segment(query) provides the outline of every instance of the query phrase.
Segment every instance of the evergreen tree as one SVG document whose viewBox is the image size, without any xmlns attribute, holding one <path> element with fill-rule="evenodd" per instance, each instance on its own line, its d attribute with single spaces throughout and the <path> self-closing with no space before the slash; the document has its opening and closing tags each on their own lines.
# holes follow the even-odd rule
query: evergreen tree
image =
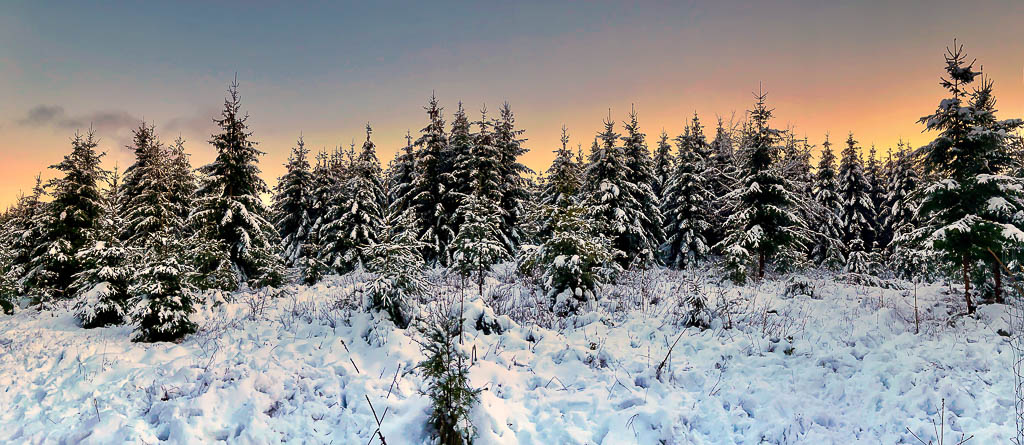
<svg viewBox="0 0 1024 445">
<path fill-rule="evenodd" d="M 665 218 L 665 232 L 667 240 L 662 249 L 666 264 L 671 267 L 682 269 L 696 264 L 710 252 L 705 235 L 710 229 L 710 219 L 714 199 L 712 195 L 710 178 L 705 175 L 707 162 L 694 140 L 690 129 L 690 137 L 680 137 L 678 145 L 678 160 L 668 182 L 661 211 Z"/>
<path fill-rule="evenodd" d="M 128 290 L 135 271 L 136 256 L 132 249 L 125 248 L 116 235 L 123 232 L 124 223 L 120 215 L 121 207 L 121 186 L 116 170 L 108 178 L 106 191 L 103 202 L 103 215 L 97 227 L 90 237 L 91 244 L 76 254 L 77 258 L 86 269 L 75 277 L 73 287 L 76 299 L 76 316 L 85 328 L 122 324 L 125 320 L 128 308 Z"/>
<path fill-rule="evenodd" d="M 540 204 L 565 207 L 574 203 L 582 186 L 582 173 L 573 158 L 573 153 L 567 146 L 569 139 L 566 127 L 562 126 L 561 147 L 553 152 L 557 155 L 545 175 L 540 196 Z"/>
<path fill-rule="evenodd" d="M 648 243 L 636 242 L 643 237 L 643 225 L 638 221 L 645 216 L 640 214 L 640 205 L 635 200 L 636 193 L 634 184 L 628 182 L 627 175 L 628 167 L 624 149 L 616 144 L 620 135 L 614 131 L 614 124 L 609 118 L 605 123 L 605 130 L 598 135 L 602 142 L 600 146 L 595 138 L 586 172 L 586 182 L 584 188 L 584 202 L 594 210 L 593 217 L 600 234 L 612 242 L 612 254 L 621 265 L 628 266 L 635 258 L 647 255 L 644 251 Z"/>
<path fill-rule="evenodd" d="M 677 162 L 671 151 L 672 147 L 669 143 L 668 134 L 663 130 L 660 135 L 653 159 L 654 177 L 654 181 L 652 185 L 652 189 L 659 203 L 665 202 L 666 196 L 666 191 Z"/>
<path fill-rule="evenodd" d="M 174 235 L 166 232 L 157 232 L 153 237 L 143 260 L 143 266 L 129 292 L 132 298 L 132 309 L 131 314 L 135 327 L 132 340 L 138 342 L 179 342 L 184 336 L 195 332 L 197 325 L 189 319 L 195 304 L 192 288 L 187 278 L 189 273 L 188 267 L 181 260 L 181 253 L 177 247 Z"/>
<path fill-rule="evenodd" d="M 473 193 L 473 180 L 470 169 L 465 167 L 472 162 L 475 136 L 471 133 L 471 125 L 464 109 L 461 100 L 453 117 L 451 132 L 449 136 L 449 156 L 452 160 L 454 183 L 458 199 L 463 199 Z M 460 226 L 462 222 L 458 221 L 455 225 Z"/>
<path fill-rule="evenodd" d="M 4 273 L 0 295 L 0 300 L 4 300 L 3 309 L 6 313 L 12 311 L 19 298 L 26 293 L 26 280 L 28 271 L 35 252 L 39 251 L 39 247 L 43 242 L 42 232 L 45 228 L 42 223 L 46 220 L 49 213 L 48 204 L 42 200 L 46 193 L 41 177 L 37 174 L 35 184 L 30 195 L 20 197 L 13 213 L 9 214 L 5 225 L 3 245 L 8 247 L 7 251 L 9 256 Z"/>
<path fill-rule="evenodd" d="M 425 285 L 422 276 L 424 261 L 420 253 L 423 246 L 416 233 L 415 221 L 411 209 L 401 214 L 389 212 L 385 220 L 381 239 L 378 243 L 366 246 L 364 255 L 369 259 L 367 270 L 375 274 L 368 287 L 370 309 L 385 311 L 396 326 L 403 328 L 409 325 L 413 297 L 421 294 Z"/>
<path fill-rule="evenodd" d="M 142 122 L 138 128 L 133 131 L 133 141 L 131 147 L 136 157 L 134 163 L 126 169 L 123 190 L 122 212 L 125 219 L 125 227 L 120 239 L 130 246 L 141 247 L 146 245 L 154 233 L 173 227 L 177 228 L 181 226 L 179 215 L 170 200 L 169 156 L 157 136 L 153 125 Z"/>
<path fill-rule="evenodd" d="M 456 232 L 454 216 L 459 203 L 453 172 L 452 160 L 448 151 L 448 142 L 441 108 L 436 97 L 432 95 L 429 104 L 425 107 L 429 120 L 428 125 L 421 130 L 421 136 L 416 142 L 415 174 L 409 191 L 410 203 L 414 213 L 419 231 L 419 238 L 424 244 L 424 258 L 429 263 L 448 264 L 448 247 Z"/>
<path fill-rule="evenodd" d="M 526 269 L 540 269 L 547 296 L 555 313 L 562 316 L 578 313 L 586 303 L 594 300 L 599 286 L 609 281 L 619 269 L 614 260 L 614 250 L 611 240 L 604 236 L 605 231 L 600 228 L 593 209 L 585 205 L 574 204 L 564 208 L 547 205 L 542 206 L 542 216 L 551 232 L 540 247 L 527 255 L 525 263 Z"/>
<path fill-rule="evenodd" d="M 461 219 L 463 223 L 452 245 L 453 249 L 452 260 L 457 269 L 465 277 L 475 274 L 479 292 L 482 296 L 485 276 L 494 264 L 502 260 L 508 259 L 510 255 L 498 230 L 500 226 L 500 210 L 497 203 L 478 193 L 473 193 L 467 197 L 459 210 Z"/>
<path fill-rule="evenodd" d="M 200 168 L 200 172 L 205 176 L 197 193 L 196 208 L 189 218 L 204 237 L 224 243 L 229 255 L 231 268 L 240 283 L 251 282 L 256 285 L 281 283 L 283 274 L 280 261 L 274 251 L 278 243 L 276 232 L 267 217 L 269 213 L 259 195 L 271 192 L 259 175 L 258 159 L 263 153 L 257 149 L 246 123 L 248 115 L 240 114 L 240 98 L 237 82 L 232 82 L 220 118 L 214 120 L 220 129 L 219 133 L 213 135 L 210 142 L 217 151 L 217 157 L 213 162 Z"/>
<path fill-rule="evenodd" d="M 192 209 L 197 187 L 197 180 L 190 162 L 189 156 L 185 151 L 183 139 L 180 135 L 168 149 L 167 158 L 169 190 L 169 198 L 170 204 L 176 215 L 176 219 L 184 225 L 187 221 Z M 184 226 L 177 228 L 184 235 Z"/>
<path fill-rule="evenodd" d="M 335 249 L 339 254 L 332 265 L 340 274 L 366 264 L 365 248 L 377 242 L 383 223 L 384 207 L 385 201 L 380 164 L 376 154 L 375 144 L 371 140 L 372 128 L 367 124 L 367 138 L 353 163 L 347 180 L 343 187 L 344 191 L 343 211 L 338 219 L 334 220 L 325 227 L 328 232 L 340 235 Z"/>
<path fill-rule="evenodd" d="M 875 216 L 872 221 L 871 239 L 866 241 L 875 251 L 883 249 L 887 246 L 888 241 L 882 233 L 882 223 L 880 215 L 885 198 L 885 191 L 884 186 L 886 180 L 874 143 L 869 150 L 869 155 L 865 165 L 865 175 L 869 188 L 868 194 L 872 203 L 875 212 Z"/>
<path fill-rule="evenodd" d="M 661 203 L 654 193 L 652 185 L 655 181 L 652 159 L 645 141 L 645 135 L 640 131 L 636 111 L 632 108 L 629 122 L 625 124 L 626 134 L 621 138 L 626 159 L 626 179 L 630 186 L 626 191 L 633 194 L 633 199 L 638 206 L 640 233 L 628 235 L 629 244 L 640 247 L 638 255 L 631 258 L 631 263 L 644 268 L 659 262 L 658 250 L 665 241 L 664 223 L 660 207 Z M 694 145 L 706 149 L 707 144 L 703 140 L 702 131 L 699 139 L 694 135 Z M 694 119 L 699 131 L 700 128 L 695 115 Z"/>
<path fill-rule="evenodd" d="M 286 173 L 280 178 L 276 187 L 273 205 L 274 225 L 281 238 L 281 252 L 286 266 L 293 266 L 297 264 L 304 252 L 303 247 L 314 225 L 313 204 L 314 178 L 308 158 L 309 150 L 305 148 L 301 135 L 286 164 Z"/>
<path fill-rule="evenodd" d="M 815 227 L 820 235 L 816 237 L 811 257 L 816 264 L 832 269 L 837 269 L 846 264 L 846 248 L 843 243 L 844 227 L 840 218 L 841 206 L 841 200 L 838 192 L 839 184 L 836 169 L 836 159 L 831 147 L 827 134 L 814 178 L 813 200 L 819 209 Z"/>
<path fill-rule="evenodd" d="M 415 154 L 411 134 L 407 132 L 406 138 L 407 144 L 396 155 L 394 159 L 390 162 L 387 174 L 388 205 L 389 211 L 393 211 L 401 213 L 410 208 L 410 200 L 409 192 L 411 189 L 415 172 Z"/>
<path fill-rule="evenodd" d="M 500 199 L 498 203 L 501 210 L 502 223 L 499 229 L 503 239 L 507 240 L 506 248 L 510 251 L 514 251 L 520 243 L 522 235 L 519 231 L 519 222 L 523 215 L 523 202 L 529 198 L 525 176 L 534 172 L 518 161 L 520 157 L 529 151 L 522 144 L 527 140 L 521 137 L 525 130 L 516 128 L 514 116 L 508 102 L 505 102 L 499 111 L 499 115 L 492 123 L 494 131 L 494 145 L 498 151 L 498 184 L 500 192 Z"/>
<path fill-rule="evenodd" d="M 995 280 L 995 298 L 1000 300 L 1001 274 L 988 250 L 1001 254 L 1006 248 L 1019 246 L 1024 240 L 1024 235 L 1014 223 L 1019 223 L 1019 213 L 1024 207 L 1020 196 L 1021 180 L 1003 174 L 1012 164 L 1006 135 L 1023 125 L 1020 119 L 1000 121 L 996 119 L 991 81 L 983 78 L 981 85 L 972 92 L 966 89 L 980 73 L 973 70 L 973 62 L 968 64 L 962 48 L 954 43 L 954 48 L 946 50 L 946 74 L 941 83 L 952 96 L 942 100 L 934 113 L 920 119 L 927 130 L 940 132 L 935 140 L 916 151 L 926 173 L 936 178 L 925 190 L 920 210 L 928 225 L 935 229 L 927 240 L 948 266 L 959 267 L 962 274 L 968 314 L 975 310 L 971 295 L 972 267 L 978 261 L 991 265 Z"/>
<path fill-rule="evenodd" d="M 780 169 L 772 163 L 778 158 L 780 149 L 777 143 L 780 139 L 781 132 L 769 126 L 773 111 L 766 106 L 766 93 L 756 94 L 757 101 L 753 109 L 749 111 L 750 121 L 745 137 L 742 156 L 744 161 L 739 172 L 740 179 L 738 188 L 727 195 L 733 203 L 733 211 L 727 223 L 729 230 L 720 245 L 726 256 L 727 266 L 734 281 L 742 282 L 746 277 L 746 270 L 751 261 L 755 261 L 758 278 L 763 278 L 766 264 L 771 257 L 787 250 L 802 251 L 806 238 L 801 232 L 807 226 L 795 209 L 795 199 Z"/>
<path fill-rule="evenodd" d="M 103 198 L 98 184 L 105 173 L 100 166 L 101 153 L 96 153 L 97 142 L 91 129 L 86 135 L 76 134 L 72 142 L 72 152 L 64 157 L 63 161 L 51 167 L 63 173 L 62 177 L 55 179 L 49 183 L 53 199 L 48 206 L 49 211 L 36 223 L 40 225 L 40 241 L 32 254 L 26 277 L 26 283 L 35 303 L 49 304 L 59 299 L 70 297 L 74 277 L 85 269 L 77 256 L 78 251 L 87 245 L 103 214 Z"/>
<path fill-rule="evenodd" d="M 723 125 L 722 119 L 718 119 L 715 137 L 710 145 L 709 180 L 713 198 L 712 211 L 709 217 L 710 229 L 705 235 L 710 246 L 715 246 L 723 240 L 726 232 L 726 223 L 731 215 L 731 205 L 728 195 L 736 186 L 738 177 L 737 166 L 732 144 L 732 138 Z"/>
<path fill-rule="evenodd" d="M 873 230 L 875 218 L 875 210 L 870 194 L 870 185 L 865 174 L 862 162 L 858 154 L 857 142 L 851 132 L 843 150 L 838 173 L 840 205 L 839 213 L 841 224 L 844 229 L 842 240 L 846 246 L 851 247 L 854 240 L 861 240 L 865 251 L 872 251 Z"/>
<path fill-rule="evenodd" d="M 912 157 L 902 141 L 899 141 L 896 155 L 887 162 L 886 183 L 884 187 L 882 204 L 878 210 L 879 230 L 879 244 L 885 246 L 888 250 L 897 230 L 908 225 L 913 226 L 917 207 L 919 203 L 915 196 L 920 182 Z"/>
</svg>

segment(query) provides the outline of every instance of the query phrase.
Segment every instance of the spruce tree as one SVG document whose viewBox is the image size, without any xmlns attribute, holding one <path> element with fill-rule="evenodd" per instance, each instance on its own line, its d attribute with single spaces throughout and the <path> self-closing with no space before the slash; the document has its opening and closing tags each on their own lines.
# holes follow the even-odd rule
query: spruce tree
<svg viewBox="0 0 1024 445">
<path fill-rule="evenodd" d="M 564 207 L 575 203 L 582 185 L 582 172 L 574 160 L 574 155 L 568 147 L 569 138 L 566 127 L 562 126 L 561 147 L 553 152 L 557 155 L 545 174 L 540 195 L 540 204 Z"/>
<path fill-rule="evenodd" d="M 667 188 L 676 165 L 676 159 L 672 154 L 672 147 L 669 143 L 668 134 L 663 130 L 660 135 L 653 159 L 654 177 L 652 189 L 659 202 L 665 202 Z"/>
<path fill-rule="evenodd" d="M 305 148 L 301 135 L 286 162 L 286 173 L 279 179 L 276 187 L 272 210 L 274 218 L 274 225 L 281 239 L 281 252 L 286 266 L 293 266 L 297 264 L 304 252 L 303 247 L 310 234 L 314 222 L 313 205 L 314 177 L 308 157 L 309 150 Z"/>
<path fill-rule="evenodd" d="M 389 212 L 385 220 L 381 238 L 379 242 L 365 247 L 365 255 L 369 260 L 366 269 L 375 275 L 368 286 L 369 308 L 386 312 L 391 320 L 401 329 L 409 325 L 411 314 L 412 298 L 421 294 L 425 286 L 423 276 L 424 261 L 421 255 L 423 244 L 418 237 L 412 210 L 408 210 L 402 213 Z"/>
<path fill-rule="evenodd" d="M 9 258 L 4 271 L 3 287 L 0 291 L 0 299 L 5 300 L 4 311 L 12 311 L 19 298 L 26 293 L 26 278 L 34 254 L 43 242 L 42 232 L 45 227 L 40 223 L 45 222 L 49 213 L 48 204 L 42 200 L 46 194 L 45 187 L 40 175 L 37 175 L 33 189 L 29 195 L 20 197 L 13 213 L 9 215 L 5 225 L 5 236 L 2 244 L 7 247 Z"/>
<path fill-rule="evenodd" d="M 365 249 L 378 241 L 383 224 L 385 199 L 380 164 L 376 154 L 375 144 L 371 140 L 372 129 L 368 123 L 366 129 L 366 139 L 352 165 L 349 177 L 343 187 L 345 199 L 343 207 L 344 211 L 338 219 L 331 224 L 338 224 L 337 230 L 327 227 L 329 231 L 341 234 L 339 264 L 334 265 L 342 273 L 366 264 L 368 259 L 365 255 Z"/>
<path fill-rule="evenodd" d="M 421 136 L 416 142 L 415 174 L 409 190 L 410 205 L 413 210 L 419 232 L 419 238 L 424 244 L 423 256 L 428 263 L 444 265 L 448 264 L 448 247 L 456 232 L 454 216 L 458 206 L 458 196 L 456 190 L 451 156 L 448 151 L 448 142 L 441 108 L 436 97 L 432 95 L 429 103 L 425 108 L 429 120 L 428 125 L 421 130 Z"/>
<path fill-rule="evenodd" d="M 63 176 L 49 182 L 53 200 L 47 206 L 49 210 L 36 224 L 40 225 L 40 239 L 32 255 L 26 277 L 26 283 L 35 303 L 46 305 L 71 296 L 70 290 L 75 276 L 85 270 L 76 253 L 88 244 L 103 215 L 103 199 L 99 185 L 105 173 L 99 165 L 103 154 L 96 152 L 97 142 L 91 130 L 84 135 L 77 133 L 72 141 L 72 152 L 64 157 L 63 161 L 51 167 L 61 172 Z"/>
<path fill-rule="evenodd" d="M 156 232 L 180 227 L 182 223 L 179 219 L 180 215 L 170 200 L 170 168 L 169 155 L 158 138 L 153 125 L 142 122 L 138 128 L 133 131 L 133 141 L 130 147 L 135 155 L 135 162 L 126 169 L 123 190 L 123 199 L 121 211 L 125 219 L 125 228 L 120 237 L 128 246 L 143 247 Z"/>
<path fill-rule="evenodd" d="M 188 281 L 189 268 L 181 259 L 182 253 L 173 233 L 157 232 L 153 237 L 142 261 L 142 268 L 129 290 L 132 300 L 131 316 L 134 326 L 132 341 L 141 342 L 179 342 L 184 336 L 195 332 L 197 325 L 189 318 L 195 310 L 194 290 Z"/>
<path fill-rule="evenodd" d="M 749 126 L 745 134 L 742 157 L 743 162 L 738 173 L 740 178 L 738 188 L 727 195 L 733 203 L 732 214 L 727 222 L 728 232 L 720 245 L 726 257 L 726 263 L 733 281 L 742 282 L 746 277 L 746 269 L 754 261 L 757 278 L 763 278 L 767 262 L 775 255 L 787 250 L 802 251 L 806 241 L 802 231 L 807 226 L 795 209 L 795 200 L 780 169 L 773 163 L 779 157 L 781 132 L 769 126 L 773 111 L 766 106 L 766 94 L 761 92 L 755 95 L 757 101 L 753 109 L 749 111 Z"/>
<path fill-rule="evenodd" d="M 1001 273 L 989 251 L 1001 255 L 1005 249 L 1018 247 L 1024 240 L 1024 234 L 1017 227 L 1023 205 L 1020 194 L 1021 180 L 1004 174 L 1012 165 L 1007 135 L 1023 125 L 1020 119 L 1000 121 L 995 118 L 995 101 L 992 91 L 992 82 L 983 78 L 980 86 L 972 91 L 966 89 L 980 75 L 967 60 L 962 47 L 955 44 L 953 48 L 947 48 L 946 63 L 947 76 L 940 83 L 952 96 L 942 100 L 934 113 L 920 118 L 927 130 L 940 132 L 935 140 L 916 151 L 926 173 L 936 179 L 925 189 L 920 211 L 927 225 L 936 228 L 927 240 L 949 267 L 958 267 L 962 275 L 967 311 L 973 314 L 975 307 L 971 296 L 972 268 L 977 261 L 990 264 L 995 280 L 995 299 L 1000 299 Z"/>
<path fill-rule="evenodd" d="M 483 295 L 483 285 L 486 274 L 496 262 L 510 258 L 510 254 L 505 245 L 502 234 L 498 230 L 500 226 L 500 210 L 496 202 L 478 193 L 474 193 L 466 197 L 459 210 L 460 218 L 463 222 L 458 234 L 452 244 L 452 260 L 458 271 L 465 277 L 475 275 L 479 294 Z"/>
<path fill-rule="evenodd" d="M 541 217 L 551 232 L 550 236 L 544 238 L 541 246 L 528 254 L 525 261 L 527 269 L 538 269 L 542 271 L 542 280 L 547 296 L 555 313 L 562 316 L 578 313 L 589 302 L 594 301 L 599 287 L 613 278 L 620 268 L 616 265 L 612 241 L 605 236 L 593 208 L 578 203 L 563 208 L 549 205 L 542 206 Z"/>
<path fill-rule="evenodd" d="M 116 235 L 124 231 L 124 221 L 120 214 L 122 207 L 121 200 L 122 192 L 118 174 L 115 170 L 107 179 L 107 188 L 104 194 L 103 213 L 98 226 L 90 236 L 91 244 L 75 254 L 85 269 L 75 277 L 74 288 L 76 315 L 83 327 L 89 328 L 120 324 L 124 322 L 128 311 L 129 287 L 135 271 L 137 255 L 132 249 L 124 247 Z"/>
<path fill-rule="evenodd" d="M 723 241 L 726 231 L 726 223 L 731 215 L 731 205 L 728 195 L 736 186 L 738 177 L 736 160 L 732 144 L 732 138 L 724 126 L 721 118 L 719 117 L 714 138 L 710 144 L 709 180 L 713 198 L 712 211 L 709 220 L 711 227 L 705 236 L 709 245 L 714 246 Z"/>
<path fill-rule="evenodd" d="M 888 241 L 882 231 L 881 211 L 884 204 L 885 194 L 885 185 L 886 179 L 883 171 L 883 167 L 878 158 L 877 151 L 873 143 L 869 150 L 869 154 L 864 166 L 865 176 L 869 186 L 869 190 L 868 194 L 871 200 L 875 212 L 875 216 L 872 222 L 871 240 L 866 241 L 875 251 L 883 249 L 887 247 Z"/>
<path fill-rule="evenodd" d="M 415 173 L 415 157 L 414 146 L 411 134 L 408 131 L 406 137 L 407 144 L 397 152 L 395 157 L 389 164 L 387 175 L 388 207 L 389 211 L 393 211 L 401 213 L 410 208 L 411 200 L 409 194 Z"/>
<path fill-rule="evenodd" d="M 455 189 L 458 199 L 463 199 L 473 193 L 473 179 L 471 175 L 471 170 L 464 166 L 472 162 L 475 138 L 471 131 L 471 124 L 460 100 L 453 116 L 451 131 L 449 137 L 449 156 L 452 162 Z M 457 221 L 456 226 L 461 225 L 461 221 Z"/>
<path fill-rule="evenodd" d="M 202 235 L 210 239 L 222 242 L 227 249 L 231 269 L 240 283 L 250 282 L 254 285 L 279 284 L 283 278 L 280 259 L 275 253 L 278 242 L 276 232 L 268 219 L 269 212 L 259 195 L 271 192 L 259 175 L 258 159 L 264 153 L 258 150 L 246 123 L 249 115 L 240 112 L 240 97 L 237 81 L 231 84 L 220 118 L 214 119 L 220 130 L 210 141 L 218 153 L 213 162 L 200 168 L 200 172 L 204 175 L 195 205 L 195 211 L 188 217 Z"/>
<path fill-rule="evenodd" d="M 690 128 L 690 137 L 680 137 L 678 145 L 678 160 L 668 182 L 661 211 L 665 218 L 665 227 L 664 232 L 667 238 L 662 250 L 666 265 L 679 269 L 694 266 L 708 255 L 710 248 L 704 235 L 710 230 L 710 220 L 714 199 L 711 188 L 711 178 L 706 175 L 708 161 L 694 142 Z"/>
<path fill-rule="evenodd" d="M 653 163 L 645 140 L 645 136 L 640 130 L 635 109 L 631 109 L 630 121 L 625 124 L 626 134 L 621 138 L 626 158 L 626 181 L 632 185 L 626 190 L 634 195 L 633 199 L 638 205 L 640 233 L 631 235 L 630 243 L 639 246 L 641 254 L 632 258 L 633 264 L 643 267 L 648 267 L 659 262 L 658 250 L 665 241 L 664 223 L 660 208 L 661 204 L 653 190 L 652 185 L 655 181 Z M 701 130 L 700 139 L 694 136 L 695 146 L 700 146 L 702 154 L 707 146 Z"/>
<path fill-rule="evenodd" d="M 516 128 L 515 119 L 508 102 L 505 102 L 499 110 L 499 116 L 495 118 L 492 124 L 494 132 L 493 139 L 499 155 L 498 160 L 498 184 L 500 196 L 499 205 L 502 223 L 499 229 L 503 239 L 507 240 L 507 248 L 510 252 L 516 250 L 520 243 L 522 236 L 519 230 L 519 221 L 524 217 L 523 202 L 529 198 L 525 176 L 534 173 L 519 161 L 520 157 L 529 151 L 523 145 L 526 139 L 522 138 L 523 130 Z"/>
<path fill-rule="evenodd" d="M 841 206 L 841 200 L 838 192 L 839 186 L 836 168 L 836 159 L 830 144 L 827 133 L 814 179 L 813 200 L 818 209 L 815 228 L 819 234 L 815 239 L 811 257 L 816 264 L 835 270 L 846 264 L 846 248 L 843 243 L 844 227 L 840 218 Z"/>
<path fill-rule="evenodd" d="M 865 174 L 863 164 L 858 152 L 857 142 L 851 132 L 846 142 L 846 146 L 843 150 L 838 173 L 840 205 L 839 213 L 841 224 L 844 229 L 842 240 L 846 246 L 851 247 L 854 240 L 861 240 L 864 251 L 871 251 L 873 246 L 869 243 L 874 239 L 875 211 L 870 192 L 870 185 Z"/>
<path fill-rule="evenodd" d="M 644 237 L 643 225 L 639 221 L 646 218 L 641 212 L 641 207 L 635 198 L 638 194 L 634 184 L 630 183 L 627 178 L 628 166 L 624 149 L 616 144 L 620 135 L 614 131 L 614 123 L 609 119 L 604 121 L 605 129 L 599 136 L 601 143 L 595 138 L 586 172 L 586 182 L 584 188 L 584 203 L 595 211 L 592 216 L 601 235 L 612 242 L 612 254 L 620 265 L 627 267 L 638 257 L 642 258 L 651 255 L 650 244 Z"/>
</svg>

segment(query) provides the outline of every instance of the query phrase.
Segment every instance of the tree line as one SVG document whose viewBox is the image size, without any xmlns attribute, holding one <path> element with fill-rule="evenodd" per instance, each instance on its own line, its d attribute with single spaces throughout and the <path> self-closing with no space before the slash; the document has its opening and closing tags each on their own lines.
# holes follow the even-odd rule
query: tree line
<svg viewBox="0 0 1024 445">
<path fill-rule="evenodd" d="M 816 166 L 811 164 L 815 146 L 793 131 L 774 128 L 766 93 L 759 91 L 741 123 L 718 122 L 710 133 L 695 114 L 679 136 L 662 133 L 650 145 L 633 109 L 620 127 L 609 115 L 585 157 L 582 146 L 572 147 L 565 127 L 551 166 L 536 179 L 519 160 L 528 148 L 507 102 L 492 116 L 483 108 L 474 119 L 459 102 L 448 125 L 436 96 L 424 107 L 427 124 L 382 168 L 368 123 L 363 144 L 311 154 L 300 136 L 273 191 L 260 177 L 258 146 L 243 111 L 237 82 L 231 83 L 211 141 L 218 154 L 214 162 L 193 170 L 181 139 L 164 145 L 152 124 L 142 123 L 133 133 L 134 163 L 122 173 L 103 170 L 93 131 L 74 135 L 71 152 L 53 167 L 61 176 L 36 186 L 3 214 L 0 244 L 0 306 L 8 313 L 24 302 L 42 307 L 71 303 L 84 328 L 131 322 L 137 342 L 175 340 L 196 330 L 189 318 L 201 290 L 278 286 L 293 280 L 315 283 L 327 276 L 361 269 L 370 272 L 368 307 L 385 312 L 400 327 L 411 322 L 411 297 L 423 291 L 423 268 L 446 266 L 473 280 L 482 293 L 485 275 L 496 262 L 515 261 L 521 273 L 546 290 L 553 311 L 564 316 L 584 309 L 600 288 L 628 268 L 713 266 L 735 283 L 777 272 L 825 267 L 856 281 L 888 276 L 910 279 L 954 278 L 962 283 L 968 312 L 974 312 L 977 301 L 1002 301 L 1002 278 L 996 255 L 1018 270 L 1024 223 L 1024 154 L 1019 119 L 997 120 L 993 85 L 956 44 L 947 51 L 941 84 L 949 93 L 921 123 L 938 136 L 917 149 L 901 142 L 883 155 L 871 145 L 867 152 L 850 132 L 837 153 L 826 134 Z M 268 192 L 274 197 L 268 208 L 260 198 Z"/>
</svg>

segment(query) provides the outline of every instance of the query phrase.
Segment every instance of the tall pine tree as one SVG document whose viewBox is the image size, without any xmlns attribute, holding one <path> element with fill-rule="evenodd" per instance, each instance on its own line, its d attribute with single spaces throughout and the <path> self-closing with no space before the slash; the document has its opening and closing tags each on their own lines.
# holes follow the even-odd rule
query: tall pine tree
<svg viewBox="0 0 1024 445">
<path fill-rule="evenodd" d="M 259 175 L 258 159 L 264 153 L 258 150 L 246 123 L 249 115 L 240 112 L 241 99 L 236 81 L 230 85 L 220 118 L 214 119 L 220 131 L 212 136 L 210 142 L 217 151 L 217 157 L 213 162 L 200 168 L 203 177 L 194 211 L 190 216 L 190 220 L 208 239 L 221 242 L 227 249 L 231 268 L 240 283 L 249 282 L 255 285 L 279 284 L 283 276 L 280 259 L 275 253 L 278 242 L 276 232 L 268 219 L 269 213 L 261 198 L 261 194 L 269 193 L 270 189 Z"/>
<path fill-rule="evenodd" d="M 281 239 L 281 252 L 286 266 L 295 266 L 303 254 L 303 247 L 312 229 L 314 222 L 313 201 L 314 177 L 308 157 L 309 150 L 305 148 L 301 135 L 286 164 L 286 173 L 278 180 L 272 208 L 274 219 L 274 225 Z"/>
</svg>

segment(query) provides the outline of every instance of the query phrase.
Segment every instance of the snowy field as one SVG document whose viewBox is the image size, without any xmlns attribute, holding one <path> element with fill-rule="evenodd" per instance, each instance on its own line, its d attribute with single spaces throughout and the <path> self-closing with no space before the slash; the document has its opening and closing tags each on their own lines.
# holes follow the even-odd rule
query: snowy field
<svg viewBox="0 0 1024 445">
<path fill-rule="evenodd" d="M 913 284 L 902 290 L 842 284 L 829 277 L 801 278 L 812 286 L 787 294 L 788 278 L 742 287 L 689 278 L 680 272 L 660 271 L 630 276 L 617 286 L 604 288 L 602 300 L 583 316 L 561 320 L 537 308 L 539 297 L 510 273 L 498 273 L 488 282 L 482 299 L 472 284 L 466 288 L 463 348 L 473 358 L 471 384 L 484 389 L 472 418 L 480 444 L 872 444 L 916 443 L 908 427 L 927 441 L 945 398 L 947 444 L 962 432 L 973 436 L 972 444 L 1007 444 L 1014 431 L 1012 355 L 1007 339 L 996 331 L 1008 329 L 1007 308 L 996 305 L 982 306 L 977 319 L 949 315 L 963 312 L 960 298 L 941 283 L 917 287 L 920 333 L 915 334 Z M 194 317 L 201 330 L 180 344 L 131 344 L 129 327 L 81 330 L 71 312 L 23 310 L 0 321 L 0 443 L 300 443 L 367 444 L 377 427 L 373 411 L 384 417 L 380 429 L 389 445 L 427 443 L 428 400 L 414 365 L 422 359 L 415 330 L 398 330 L 388 320 L 358 311 L 362 276 L 347 275 L 309 287 L 290 287 L 274 296 L 266 292 L 212 295 Z M 680 301 L 695 292 L 705 295 L 714 314 L 707 330 L 680 327 Z M 431 273 L 433 300 L 456 300 L 460 293 L 457 279 Z"/>
</svg>

